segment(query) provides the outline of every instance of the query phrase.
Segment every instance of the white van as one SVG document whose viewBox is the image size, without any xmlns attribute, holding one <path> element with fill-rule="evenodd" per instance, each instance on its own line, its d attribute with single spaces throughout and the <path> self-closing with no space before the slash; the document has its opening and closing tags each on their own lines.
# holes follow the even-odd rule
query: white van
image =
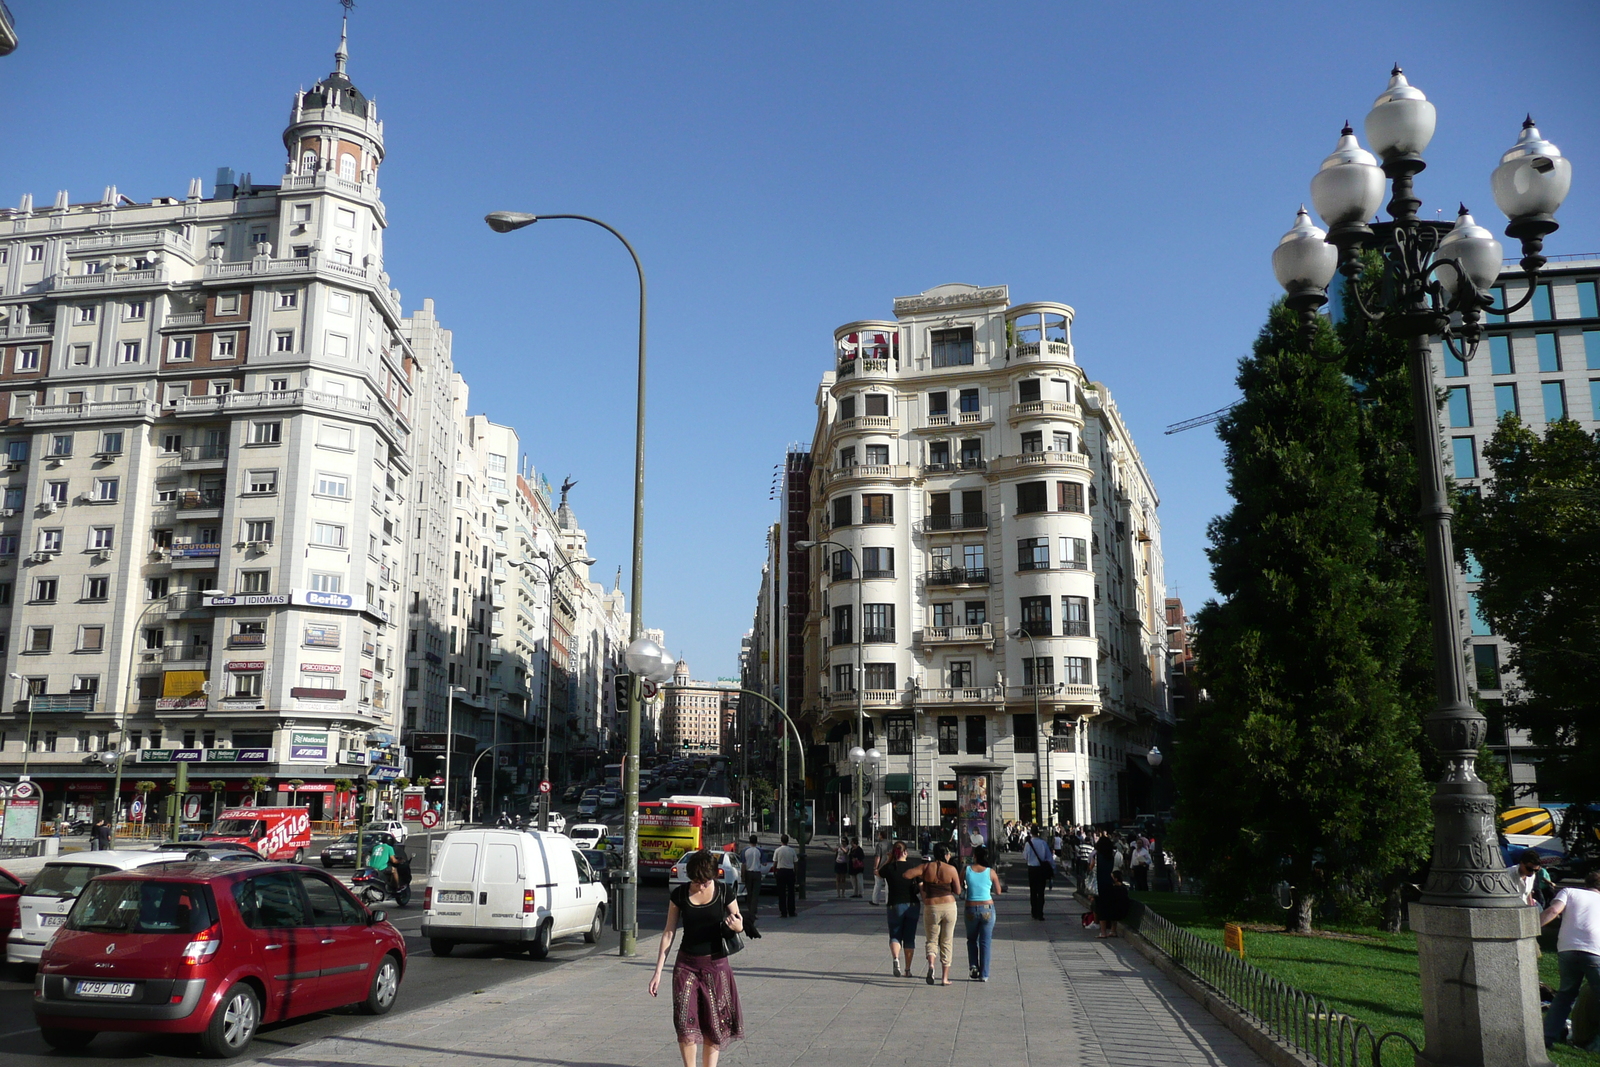
<svg viewBox="0 0 1600 1067">
<path fill-rule="evenodd" d="M 169 851 L 102 850 L 77 854 L 47 863 L 29 883 L 17 903 L 15 924 L 6 943 L 6 962 L 30 969 L 36 967 L 47 945 L 64 922 L 74 903 L 90 880 L 102 874 L 154 864 L 182 861 L 182 856 Z"/>
<path fill-rule="evenodd" d="M 475 829 L 450 832 L 444 839 L 431 869 L 421 932 L 436 956 L 446 956 L 460 943 L 513 943 L 525 948 L 534 959 L 545 958 L 554 938 L 580 934 L 590 943 L 598 942 L 609 904 L 607 890 L 570 838 L 553 832 Z"/>
</svg>

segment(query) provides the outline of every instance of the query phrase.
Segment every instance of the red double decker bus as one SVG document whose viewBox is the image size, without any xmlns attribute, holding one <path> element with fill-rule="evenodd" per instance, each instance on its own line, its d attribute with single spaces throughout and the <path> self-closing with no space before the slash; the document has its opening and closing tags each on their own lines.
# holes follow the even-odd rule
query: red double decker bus
<svg viewBox="0 0 1600 1067">
<path fill-rule="evenodd" d="M 740 806 L 730 798 L 717 796 L 679 795 L 655 801 L 644 801 L 639 804 L 639 877 L 668 879 L 674 864 L 684 853 L 702 849 L 715 851 L 733 849 L 736 845 L 742 818 Z"/>
</svg>

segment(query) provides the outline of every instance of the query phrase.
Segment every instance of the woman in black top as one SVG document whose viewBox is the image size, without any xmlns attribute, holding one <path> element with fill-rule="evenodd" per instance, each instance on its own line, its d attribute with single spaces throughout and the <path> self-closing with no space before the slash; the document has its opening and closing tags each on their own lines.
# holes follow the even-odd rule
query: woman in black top
<svg viewBox="0 0 1600 1067">
<path fill-rule="evenodd" d="M 723 939 L 724 931 L 739 933 L 744 927 L 735 895 L 718 883 L 719 863 L 711 853 L 702 850 L 691 855 L 686 864 L 688 884 L 676 887 L 671 893 L 668 912 L 649 989 L 650 996 L 658 995 L 663 966 L 679 923 L 685 932 L 673 970 L 673 1007 L 674 1023 L 684 1067 L 694 1067 L 697 1047 L 704 1046 L 703 1067 L 715 1067 L 722 1047 L 743 1036 L 742 1013 Z"/>
<path fill-rule="evenodd" d="M 916 930 L 921 920 L 921 905 L 917 893 L 920 880 L 906 877 L 906 871 L 914 866 L 908 859 L 904 843 L 895 842 L 886 862 L 879 866 L 879 875 L 887 881 L 887 917 L 894 976 L 911 975 Z"/>
</svg>

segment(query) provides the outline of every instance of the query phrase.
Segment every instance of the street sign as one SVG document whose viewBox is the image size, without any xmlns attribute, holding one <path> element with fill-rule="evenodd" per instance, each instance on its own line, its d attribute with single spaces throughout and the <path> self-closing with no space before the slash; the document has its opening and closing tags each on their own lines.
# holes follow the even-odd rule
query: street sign
<svg viewBox="0 0 1600 1067">
<path fill-rule="evenodd" d="M 551 783 L 547 780 L 542 780 L 539 784 L 539 792 L 542 794 L 547 794 L 551 792 Z"/>
<path fill-rule="evenodd" d="M 129 804 L 129 811 L 131 820 L 135 822 L 142 822 L 144 809 L 144 805 L 141 799 L 136 798 Z"/>
<path fill-rule="evenodd" d="M 431 829 L 438 825 L 439 819 L 439 814 L 431 808 L 422 812 L 421 819 L 421 824 L 424 828 Z"/>
<path fill-rule="evenodd" d="M 653 699 L 658 695 L 659 689 L 658 683 L 648 679 L 644 679 L 641 684 L 641 694 L 644 699 Z"/>
</svg>

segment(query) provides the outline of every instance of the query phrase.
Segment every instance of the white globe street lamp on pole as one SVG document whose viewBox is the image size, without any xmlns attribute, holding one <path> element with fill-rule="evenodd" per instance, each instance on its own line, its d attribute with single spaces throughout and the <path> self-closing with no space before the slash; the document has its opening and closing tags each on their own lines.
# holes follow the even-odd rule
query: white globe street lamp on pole
<svg viewBox="0 0 1600 1067">
<path fill-rule="evenodd" d="M 851 752 L 863 752 L 866 743 L 864 702 L 865 684 L 863 596 L 863 576 L 856 553 L 848 546 L 830 539 L 797 541 L 796 547 L 803 550 L 824 545 L 832 545 L 846 553 L 851 562 L 851 571 L 856 591 L 855 616 L 853 623 L 856 651 L 856 704 L 858 733 L 857 745 Z M 853 776 L 854 790 L 856 835 L 860 835 L 863 829 L 864 805 L 860 774 L 856 772 Z"/>
<path fill-rule="evenodd" d="M 1409 918 L 1418 943 L 1426 1047 L 1416 1056 L 1419 1067 L 1503 1067 L 1547 1064 L 1536 988 L 1538 912 L 1524 907 L 1496 845 L 1495 801 L 1474 767 L 1488 728 L 1469 691 L 1455 586 L 1452 523 L 1431 361 L 1434 337 L 1463 363 L 1476 356 L 1484 312 L 1506 317 L 1532 300 L 1544 264 L 1543 237 L 1559 228 L 1553 216 L 1571 187 L 1571 165 L 1529 120 L 1490 177 L 1496 203 L 1509 219 L 1505 234 L 1520 242 L 1528 290 L 1516 304 L 1494 308 L 1490 288 L 1501 273 L 1501 244 L 1462 207 L 1453 227 L 1419 218 L 1414 182 L 1435 127 L 1436 109 L 1396 66 L 1364 123 L 1371 152 L 1362 150 L 1348 124 L 1311 183 L 1312 202 L 1330 230 L 1324 236 L 1303 209 L 1273 255 L 1273 269 L 1300 318 L 1303 341 L 1309 342 L 1335 270 L 1344 275 L 1348 311 L 1407 340 L 1437 699 L 1423 726 L 1445 769 L 1433 796 L 1434 838 L 1429 874 Z M 1383 274 L 1381 305 L 1370 307 L 1358 284 L 1368 250 L 1380 254 Z M 1372 222 L 1387 180 L 1391 185 L 1390 222 Z"/>
</svg>

